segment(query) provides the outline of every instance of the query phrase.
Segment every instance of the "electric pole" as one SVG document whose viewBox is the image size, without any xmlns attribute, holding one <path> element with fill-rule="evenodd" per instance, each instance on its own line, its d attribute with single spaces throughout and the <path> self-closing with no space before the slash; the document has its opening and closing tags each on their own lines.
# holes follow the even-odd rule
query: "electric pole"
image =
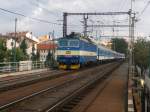
<svg viewBox="0 0 150 112">
<path fill-rule="evenodd" d="M 84 36 L 87 37 L 87 23 L 88 15 L 84 15 L 83 17 L 84 23 L 84 30 L 83 33 L 84 31 Z"/>
<path fill-rule="evenodd" d="M 16 61 L 16 37 L 17 39 L 16 35 L 17 23 L 17 18 L 15 18 L 15 30 L 14 41 L 15 39 L 14 48 L 14 64 Z"/>
<path fill-rule="evenodd" d="M 54 36 L 55 32 L 53 29 L 52 35 L 53 39 L 52 38 L 53 42 L 53 63 L 54 65 L 55 55 L 55 34 Z"/>
<path fill-rule="evenodd" d="M 66 37 L 67 35 L 67 13 L 63 13 L 63 37 Z"/>
</svg>

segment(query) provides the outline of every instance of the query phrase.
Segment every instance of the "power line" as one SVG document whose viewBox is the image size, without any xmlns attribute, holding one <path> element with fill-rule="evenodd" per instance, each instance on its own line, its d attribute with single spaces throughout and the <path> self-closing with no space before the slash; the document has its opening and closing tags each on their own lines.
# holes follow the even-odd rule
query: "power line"
<svg viewBox="0 0 150 112">
<path fill-rule="evenodd" d="M 48 23 L 56 25 L 63 25 L 61 24 L 60 24 L 48 21 L 43 19 L 31 17 L 25 15 L 17 12 L 12 11 L 2 8 L 0 8 L 0 10 L 13 14 L 24 17 L 26 17 L 39 22 Z"/>
<path fill-rule="evenodd" d="M 148 1 L 144 8 L 141 12 L 139 16 L 137 17 L 141 17 L 146 10 L 150 4 L 150 1 Z"/>
<path fill-rule="evenodd" d="M 0 10 L 4 11 L 5 12 L 6 12 L 20 16 L 28 18 L 39 22 L 52 24 L 55 25 L 64 25 L 61 23 L 57 23 L 48 21 L 43 19 L 31 17 L 25 15 L 17 12 L 12 11 L 2 8 L 0 8 Z M 78 25 L 68 25 L 68 26 L 72 27 L 76 27 L 74 26 L 79 27 Z"/>
<path fill-rule="evenodd" d="M 35 20 L 40 22 L 53 24 L 58 25 L 62 25 L 62 24 L 48 21 L 43 19 L 31 17 L 25 15 L 17 12 L 11 11 L 6 9 L 0 8 L 0 10 L 10 13 L 24 17 L 26 17 L 30 19 Z M 68 25 L 71 26 L 79 26 L 77 25 Z"/>
<path fill-rule="evenodd" d="M 125 1 L 121 0 L 119 7 L 119 9 L 117 10 L 122 11 L 122 8 L 123 10 L 127 2 L 127 0 L 123 0 Z"/>
</svg>

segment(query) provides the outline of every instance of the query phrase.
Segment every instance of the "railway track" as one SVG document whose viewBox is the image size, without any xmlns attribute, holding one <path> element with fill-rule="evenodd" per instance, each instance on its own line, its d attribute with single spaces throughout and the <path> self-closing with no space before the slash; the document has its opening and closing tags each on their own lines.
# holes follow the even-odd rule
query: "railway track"
<svg viewBox="0 0 150 112">
<path fill-rule="evenodd" d="M 0 83 L 7 82 L 20 79 L 23 79 L 27 77 L 33 77 L 35 75 L 40 75 L 41 73 L 50 72 L 50 73 L 54 71 L 57 71 L 55 70 L 49 70 L 51 71 L 46 70 L 48 71 L 43 71 L 32 73 L 25 74 L 13 76 L 9 76 L 11 75 L 1 78 L 0 79 Z"/>
<path fill-rule="evenodd" d="M 19 99 L 14 100 L 10 102 L 6 101 L 0 102 L 0 110 L 2 110 L 5 112 L 47 112 L 54 111 L 58 110 L 63 107 L 63 109 L 64 109 L 63 105 L 66 104 L 73 99 L 84 90 L 94 83 L 100 79 L 105 78 L 105 76 L 119 65 L 118 63 L 110 63 L 112 64 L 108 64 L 101 66 L 100 66 L 86 70 L 66 76 L 62 77 L 63 79 L 63 81 L 56 80 L 56 82 L 53 86 L 51 85 L 44 89 L 41 89 L 40 91 L 32 93 L 32 94 L 24 96 Z"/>
<path fill-rule="evenodd" d="M 94 90 L 96 86 L 100 83 L 101 87 L 101 89 L 97 91 L 99 92 L 102 91 L 108 83 L 109 83 L 110 79 L 107 79 L 112 71 L 117 68 L 120 64 L 114 64 L 113 67 L 111 67 L 112 65 L 107 66 L 105 70 L 105 67 L 102 69 L 104 69 L 100 74 L 102 75 L 98 75 L 99 74 L 98 72 L 97 76 L 91 80 L 85 85 L 84 85 L 76 91 L 74 91 L 74 93 L 68 96 L 61 101 L 59 102 L 57 102 L 57 104 L 45 111 L 43 112 L 54 112 L 52 111 L 61 112 L 84 112 L 83 110 L 85 107 L 81 108 L 82 111 L 75 111 L 77 110 L 73 108 L 80 103 L 85 96 L 86 98 L 86 95 Z M 87 107 L 88 107 L 87 103 L 86 106 Z M 90 102 L 85 102 L 88 103 Z M 107 68 L 108 66 L 108 70 Z M 81 106 L 82 107 L 82 103 Z M 105 81 L 106 80 L 108 81 Z"/>
<path fill-rule="evenodd" d="M 56 111 L 60 112 L 85 112 L 88 107 L 90 107 L 90 106 L 97 97 L 97 95 L 101 93 L 109 83 L 111 79 L 109 76 L 109 74 L 106 76 L 102 77 L 96 81 L 94 82 L 90 85 L 83 91 L 82 91 L 68 102 L 66 103 L 61 107 L 59 107 L 61 108 Z"/>
<path fill-rule="evenodd" d="M 0 79 L 0 92 L 2 92 L 15 89 L 18 88 L 29 85 L 42 81 L 48 80 L 59 77 L 66 75 L 70 75 L 69 74 L 84 70 L 84 69 L 88 69 L 86 68 L 81 68 L 83 69 L 75 70 L 70 70 L 68 71 L 64 70 L 66 71 L 62 70 L 54 70 L 42 72 L 36 73 L 32 73 L 24 75 L 17 76 L 13 77 L 8 77 Z M 95 67 L 93 66 L 88 66 L 91 67 Z"/>
<path fill-rule="evenodd" d="M 8 78 L 4 79 L 1 79 L 0 82 L 0 92 L 2 92 L 14 89 L 25 86 L 30 85 L 36 83 L 40 81 L 48 80 L 59 77 L 65 75 L 67 75 L 68 72 L 68 74 L 74 71 L 66 71 L 58 70 L 60 71 L 56 70 L 51 70 L 53 71 L 48 71 L 41 73 L 43 72 L 38 73 L 25 75 L 21 76 L 12 77 L 7 79 Z"/>
</svg>

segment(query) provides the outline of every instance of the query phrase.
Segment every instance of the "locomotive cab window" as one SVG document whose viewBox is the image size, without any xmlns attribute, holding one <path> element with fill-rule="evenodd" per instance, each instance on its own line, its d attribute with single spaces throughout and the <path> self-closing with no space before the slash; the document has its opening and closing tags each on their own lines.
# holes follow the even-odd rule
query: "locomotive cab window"
<svg viewBox="0 0 150 112">
<path fill-rule="evenodd" d="M 68 45 L 68 41 L 66 40 L 63 40 L 59 41 L 59 46 L 63 47 L 67 47 Z"/>
<path fill-rule="evenodd" d="M 79 41 L 77 40 L 70 40 L 69 42 L 69 46 L 72 47 L 79 47 Z"/>
</svg>

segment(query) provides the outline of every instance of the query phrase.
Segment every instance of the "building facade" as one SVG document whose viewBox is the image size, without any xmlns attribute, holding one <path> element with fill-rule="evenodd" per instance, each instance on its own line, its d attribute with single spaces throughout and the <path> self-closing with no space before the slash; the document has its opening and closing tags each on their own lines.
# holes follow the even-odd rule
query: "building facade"
<svg viewBox="0 0 150 112">
<path fill-rule="evenodd" d="M 50 53 L 55 55 L 55 50 L 57 46 L 58 45 L 54 44 L 56 43 L 50 40 L 48 40 L 46 41 L 40 42 L 37 46 L 37 51 L 39 52 L 40 56 L 40 61 L 46 61 L 46 59 L 49 51 Z"/>
<path fill-rule="evenodd" d="M 24 39 L 27 45 L 27 47 L 26 51 L 29 56 L 29 60 L 31 57 L 32 49 L 33 45 L 35 49 L 35 54 L 37 49 L 37 43 L 38 45 L 39 41 L 36 37 L 32 35 L 32 32 L 24 31 L 26 32 L 18 32 L 15 34 L 14 32 L 8 33 L 6 33 L 5 37 L 6 41 L 6 45 L 8 49 L 12 49 L 15 45 L 15 41 L 16 43 L 16 48 L 17 46 L 18 48 Z"/>
</svg>

